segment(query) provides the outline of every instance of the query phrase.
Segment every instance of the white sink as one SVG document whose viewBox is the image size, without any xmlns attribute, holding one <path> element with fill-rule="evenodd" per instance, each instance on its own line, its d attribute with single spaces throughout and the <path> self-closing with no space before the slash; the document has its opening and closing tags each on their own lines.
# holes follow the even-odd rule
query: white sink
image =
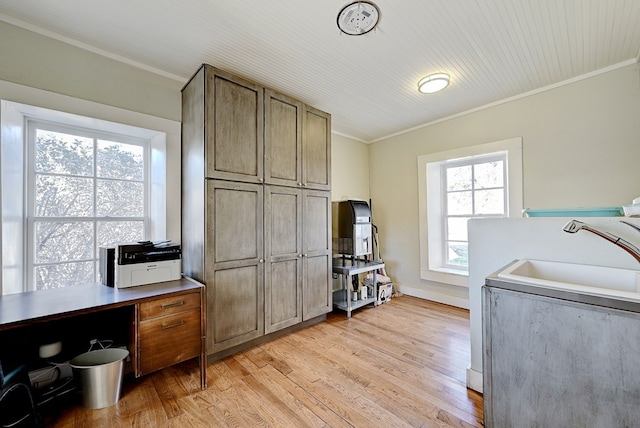
<svg viewBox="0 0 640 428">
<path fill-rule="evenodd" d="M 625 300 L 640 301 L 640 271 L 636 270 L 588 265 L 527 259 L 519 260 L 508 266 L 497 274 L 498 278 L 549 288 L 564 290 L 605 297 L 620 298 Z"/>
</svg>

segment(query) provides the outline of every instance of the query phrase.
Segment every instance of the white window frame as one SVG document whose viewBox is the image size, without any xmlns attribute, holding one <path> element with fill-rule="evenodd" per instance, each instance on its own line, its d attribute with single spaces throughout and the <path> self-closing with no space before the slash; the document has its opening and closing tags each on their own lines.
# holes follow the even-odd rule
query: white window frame
<svg viewBox="0 0 640 428">
<path fill-rule="evenodd" d="M 7 100 L 0 100 L 1 147 L 0 162 L 2 229 L 2 279 L 0 283 L 0 295 L 29 291 L 33 286 L 27 279 L 26 209 L 25 190 L 25 182 L 26 128 L 28 119 L 57 123 L 94 130 L 98 132 L 124 135 L 150 140 L 149 213 L 149 240 L 167 239 L 167 138 L 174 139 L 175 127 L 174 122 L 163 119 L 32 89 L 26 88 L 28 92 L 35 92 L 38 98 L 52 104 L 64 105 L 70 110 L 94 112 L 95 118 Z M 143 127 L 157 125 L 156 129 Z M 106 116 L 111 120 L 99 119 Z"/>
<path fill-rule="evenodd" d="M 429 281 L 464 287 L 468 287 L 468 268 L 454 268 L 446 265 L 445 248 L 443 240 L 445 232 L 443 210 L 443 199 L 441 165 L 448 162 L 465 158 L 482 157 L 492 153 L 506 153 L 506 165 L 507 175 L 506 179 L 507 193 L 507 217 L 520 217 L 523 207 L 523 200 L 522 137 L 518 137 L 509 139 L 420 156 L 418 158 L 419 220 L 420 250 L 420 278 Z"/>
</svg>

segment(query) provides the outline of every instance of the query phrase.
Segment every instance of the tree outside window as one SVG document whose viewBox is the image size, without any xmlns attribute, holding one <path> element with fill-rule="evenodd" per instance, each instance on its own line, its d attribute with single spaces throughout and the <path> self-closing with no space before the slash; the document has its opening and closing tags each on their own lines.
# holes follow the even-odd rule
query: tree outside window
<svg viewBox="0 0 640 428">
<path fill-rule="evenodd" d="M 80 129 L 68 129 L 54 124 L 31 122 L 29 126 L 30 150 L 29 154 L 30 168 L 28 194 L 30 220 L 28 229 L 30 282 L 39 290 L 84 284 L 97 281 L 98 263 L 98 247 L 110 245 L 119 242 L 133 242 L 145 239 L 147 226 L 148 142 L 121 136 L 94 135 L 90 132 Z"/>
<path fill-rule="evenodd" d="M 505 216 L 507 212 L 507 190 L 505 184 L 505 154 L 501 154 L 488 157 L 463 159 L 455 162 L 442 164 L 443 202 L 444 252 L 446 256 L 445 265 L 451 267 L 468 267 L 468 244 L 467 221 L 472 218 Z"/>
</svg>

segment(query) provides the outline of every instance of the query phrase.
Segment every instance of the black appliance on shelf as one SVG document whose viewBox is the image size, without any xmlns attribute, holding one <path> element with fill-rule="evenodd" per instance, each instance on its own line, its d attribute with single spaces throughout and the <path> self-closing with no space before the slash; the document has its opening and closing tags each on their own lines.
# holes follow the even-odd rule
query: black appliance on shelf
<svg viewBox="0 0 640 428">
<path fill-rule="evenodd" d="M 372 224 L 371 211 L 367 202 L 359 200 L 347 200 L 332 203 L 332 239 L 333 253 L 345 256 L 368 258 L 373 252 L 372 229 Z"/>
</svg>

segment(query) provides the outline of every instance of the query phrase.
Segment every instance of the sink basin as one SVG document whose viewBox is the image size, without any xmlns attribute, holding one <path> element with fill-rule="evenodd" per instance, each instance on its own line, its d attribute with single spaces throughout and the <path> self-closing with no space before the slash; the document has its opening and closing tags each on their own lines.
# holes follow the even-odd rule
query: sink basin
<svg viewBox="0 0 640 428">
<path fill-rule="evenodd" d="M 608 297 L 616 297 L 636 301 L 640 299 L 640 271 L 637 270 L 549 261 L 522 259 L 509 265 L 497 274 L 498 278 L 549 288 L 558 289 Z"/>
</svg>

